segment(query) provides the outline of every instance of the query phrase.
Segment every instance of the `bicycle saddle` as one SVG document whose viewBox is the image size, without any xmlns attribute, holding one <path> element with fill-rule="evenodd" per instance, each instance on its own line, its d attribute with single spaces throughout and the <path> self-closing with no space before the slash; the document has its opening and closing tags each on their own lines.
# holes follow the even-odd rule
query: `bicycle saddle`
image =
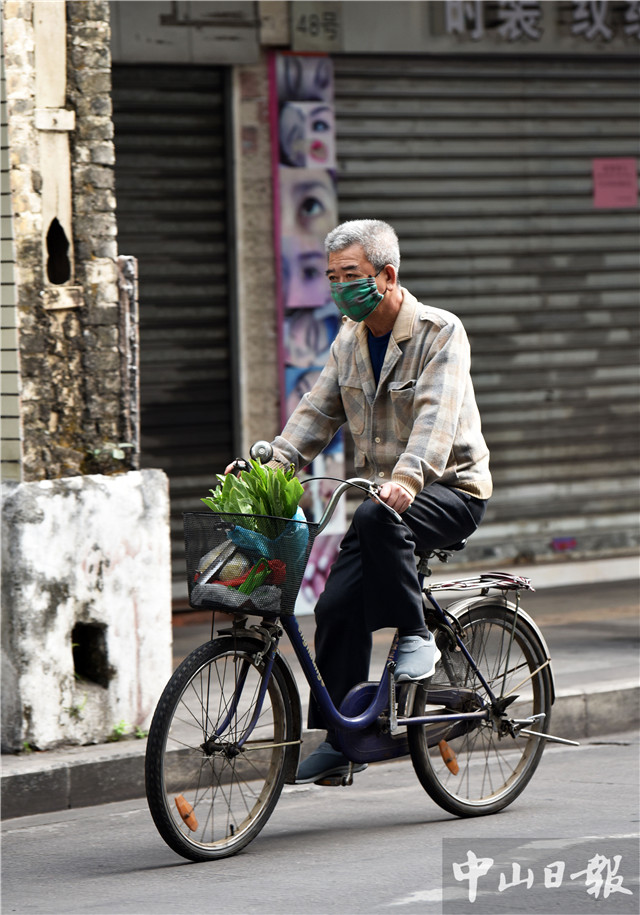
<svg viewBox="0 0 640 915">
<path fill-rule="evenodd" d="M 445 548 L 444 547 L 445 551 L 449 551 L 453 552 L 455 551 L 459 551 L 465 548 L 467 544 L 467 538 L 463 539 L 463 540 Z"/>
<path fill-rule="evenodd" d="M 449 546 L 427 551 L 416 551 L 416 554 L 419 559 L 427 559 L 434 555 L 436 555 L 441 552 L 444 553 L 455 552 L 463 550 L 467 544 L 467 539 L 463 539 L 463 540 Z"/>
</svg>

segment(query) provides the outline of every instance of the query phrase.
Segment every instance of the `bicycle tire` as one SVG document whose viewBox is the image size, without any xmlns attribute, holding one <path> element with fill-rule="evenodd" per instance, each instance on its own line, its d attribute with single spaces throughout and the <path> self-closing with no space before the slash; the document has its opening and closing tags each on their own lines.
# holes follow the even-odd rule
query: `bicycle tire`
<svg viewBox="0 0 640 915">
<path fill-rule="evenodd" d="M 524 789 L 533 775 L 542 755 L 545 741 L 535 736 L 500 734 L 492 720 L 479 723 L 416 725 L 408 726 L 408 740 L 414 770 L 427 793 L 441 808 L 461 818 L 495 813 L 512 803 Z M 528 726 L 529 730 L 548 731 L 552 699 L 552 681 L 545 651 L 533 628 L 506 602 L 485 602 L 464 609 L 458 618 L 467 648 L 497 698 L 518 694 L 518 699 L 509 706 L 508 714 L 521 718 L 544 713 L 544 719 Z M 436 641 L 443 655 L 427 688 L 417 688 L 413 708 L 413 715 L 429 714 L 424 705 L 437 703 L 442 695 L 445 706 L 453 688 L 466 690 L 467 702 L 462 710 L 473 711 L 486 699 L 486 692 L 461 651 L 454 650 L 449 638 L 444 632 L 436 632 Z"/>
<path fill-rule="evenodd" d="M 291 700 L 288 684 L 275 659 L 259 718 L 245 745 L 239 744 L 254 715 L 257 698 L 264 679 L 263 643 L 249 638 L 225 637 L 209 641 L 192 652 L 174 672 L 160 699 L 150 727 L 145 760 L 146 795 L 152 818 L 163 840 L 180 855 L 194 861 L 208 861 L 233 856 L 252 841 L 266 824 L 282 791 L 290 753 L 296 750 Z"/>
</svg>

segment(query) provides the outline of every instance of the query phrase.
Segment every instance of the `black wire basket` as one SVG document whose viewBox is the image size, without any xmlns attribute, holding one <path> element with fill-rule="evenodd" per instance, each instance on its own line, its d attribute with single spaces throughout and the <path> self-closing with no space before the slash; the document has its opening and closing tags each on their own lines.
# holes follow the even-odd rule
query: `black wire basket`
<svg viewBox="0 0 640 915">
<path fill-rule="evenodd" d="M 291 615 L 317 531 L 317 524 L 303 520 L 257 515 L 218 513 L 209 511 L 184 513 L 185 547 L 189 604 L 194 609 L 210 609 L 233 613 L 268 615 Z"/>
</svg>

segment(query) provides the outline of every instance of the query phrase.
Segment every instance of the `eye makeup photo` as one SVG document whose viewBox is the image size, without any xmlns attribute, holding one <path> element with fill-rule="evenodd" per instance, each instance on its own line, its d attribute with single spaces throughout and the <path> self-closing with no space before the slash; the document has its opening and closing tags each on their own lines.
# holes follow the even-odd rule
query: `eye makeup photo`
<svg viewBox="0 0 640 915">
<path fill-rule="evenodd" d="M 291 236 L 299 232 L 310 234 L 322 240 L 337 221 L 337 204 L 335 187 L 331 175 L 324 169 L 290 168 L 281 165 L 279 171 L 281 218 L 283 236 Z"/>
</svg>

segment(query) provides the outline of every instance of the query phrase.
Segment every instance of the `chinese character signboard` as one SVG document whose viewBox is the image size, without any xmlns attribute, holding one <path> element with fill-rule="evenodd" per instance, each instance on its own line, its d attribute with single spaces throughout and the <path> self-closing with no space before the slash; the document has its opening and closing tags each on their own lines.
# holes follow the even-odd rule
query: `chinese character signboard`
<svg viewBox="0 0 640 915">
<path fill-rule="evenodd" d="M 431 0 L 427 2 L 407 2 L 396 0 L 384 4 L 362 0 L 358 2 L 299 2 L 292 2 L 292 44 L 296 51 L 321 50 L 331 53 L 372 53 L 383 54 L 414 53 L 514 53 L 584 54 L 603 53 L 637 54 L 640 40 L 640 0 L 566 0 L 562 3 L 551 0 Z"/>
<path fill-rule="evenodd" d="M 338 222 L 335 170 L 335 132 L 333 98 L 333 64 L 327 55 L 301 55 L 278 53 L 271 56 L 270 69 L 271 124 L 274 175 L 276 271 L 278 284 L 282 415 L 283 424 L 306 392 L 310 391 L 326 362 L 330 346 L 338 330 L 339 313 L 331 297 L 327 278 L 324 238 Z M 298 602 L 298 612 L 309 612 L 323 587 L 327 572 L 336 554 L 345 523 L 344 505 L 325 533 L 316 539 Z M 311 472 L 314 477 L 344 477 L 344 452 L 342 439 L 340 434 L 313 463 Z M 336 481 L 326 481 L 326 485 L 312 484 L 303 506 L 308 517 L 318 520 L 327 497 L 335 489 Z"/>
</svg>

